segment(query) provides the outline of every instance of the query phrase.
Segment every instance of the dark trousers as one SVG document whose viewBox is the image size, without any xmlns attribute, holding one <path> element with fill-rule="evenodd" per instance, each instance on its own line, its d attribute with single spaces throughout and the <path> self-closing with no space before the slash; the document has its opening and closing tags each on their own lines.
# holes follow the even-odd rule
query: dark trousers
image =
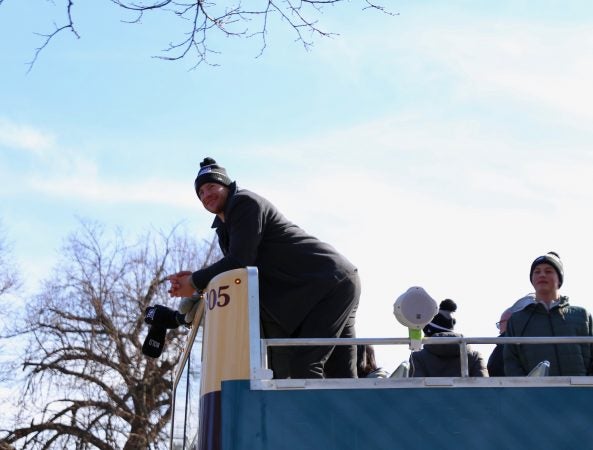
<svg viewBox="0 0 593 450">
<path fill-rule="evenodd" d="M 262 319 L 263 335 L 268 338 L 355 338 L 355 317 L 361 291 L 358 273 L 354 273 L 337 284 L 309 313 L 294 333 L 288 337 L 277 323 Z M 356 345 L 351 345 L 330 346 L 271 347 L 269 353 L 269 365 L 273 370 L 275 378 L 355 378 L 357 373 L 356 366 Z"/>
</svg>

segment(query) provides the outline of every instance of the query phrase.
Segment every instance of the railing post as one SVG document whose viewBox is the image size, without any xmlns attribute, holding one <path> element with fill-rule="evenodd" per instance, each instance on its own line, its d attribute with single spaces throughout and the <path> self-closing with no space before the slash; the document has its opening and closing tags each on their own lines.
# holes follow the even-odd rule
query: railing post
<svg viewBox="0 0 593 450">
<path fill-rule="evenodd" d="M 465 340 L 462 340 L 459 345 L 460 347 L 460 354 L 461 372 L 461 376 L 464 377 L 469 377 L 468 358 L 467 348 L 467 344 Z"/>
<path fill-rule="evenodd" d="M 258 368 L 262 366 L 260 364 L 261 358 L 260 335 L 259 299 L 258 269 L 254 267 L 247 267 L 248 291 L 249 334 L 250 344 L 249 343 L 250 355 L 250 380 L 253 382 L 258 372 Z"/>
<path fill-rule="evenodd" d="M 265 345 L 261 342 L 260 323 L 259 290 L 258 271 L 257 267 L 247 267 L 248 291 L 249 337 L 250 365 L 250 384 L 252 389 L 256 388 L 255 384 L 259 381 L 263 379 L 272 377 L 271 372 L 266 369 L 266 356 Z"/>
</svg>

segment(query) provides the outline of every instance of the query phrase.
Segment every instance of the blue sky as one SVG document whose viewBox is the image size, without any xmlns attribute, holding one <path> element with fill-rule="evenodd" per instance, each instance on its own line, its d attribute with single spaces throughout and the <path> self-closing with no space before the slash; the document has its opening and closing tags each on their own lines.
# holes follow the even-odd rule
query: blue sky
<svg viewBox="0 0 593 450">
<path fill-rule="evenodd" d="M 437 301 L 449 296 L 458 302 L 458 330 L 471 336 L 496 336 L 494 324 L 504 308 L 529 291 L 528 270 L 533 258 L 553 249 L 565 260 L 566 278 L 562 292 L 593 312 L 593 300 L 589 294 L 593 190 L 593 83 L 593 3 L 576 1 L 440 2 L 393 3 L 394 17 L 361 10 L 362 3 L 351 2 L 324 10 L 320 24 L 340 36 L 316 39 L 313 49 L 307 53 L 280 22 L 272 21 L 265 54 L 258 58 L 260 41 L 219 39 L 210 44 L 222 52 L 212 60 L 221 66 L 190 69 L 192 61 L 166 62 L 152 57 L 180 34 L 179 25 L 162 17 L 146 17 L 141 25 L 123 24 L 118 10 L 107 2 L 92 6 L 75 3 L 74 16 L 81 39 L 66 31 L 44 50 L 30 73 L 26 65 L 41 41 L 33 32 L 47 33 L 64 12 L 60 3 L 4 1 L 0 7 L 0 217 L 27 282 L 26 294 L 38 288 L 55 263 L 62 240 L 77 227 L 77 217 L 89 218 L 136 233 L 152 227 L 167 229 L 182 220 L 197 237 L 210 238 L 210 216 L 197 204 L 192 183 L 203 156 L 215 157 L 241 185 L 268 197 L 294 222 L 339 249 L 358 266 L 364 283 L 357 330 L 364 337 L 406 336 L 406 330 L 391 316 L 394 299 L 412 285 L 422 285 Z M 405 357 L 406 350 L 378 349 L 379 361 L 390 371 Z"/>
</svg>

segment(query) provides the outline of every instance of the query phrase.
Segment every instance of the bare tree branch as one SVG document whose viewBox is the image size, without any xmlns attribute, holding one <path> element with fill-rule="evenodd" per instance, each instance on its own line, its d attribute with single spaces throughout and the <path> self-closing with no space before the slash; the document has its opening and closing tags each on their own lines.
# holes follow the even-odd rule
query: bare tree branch
<svg viewBox="0 0 593 450">
<path fill-rule="evenodd" d="M 67 11 L 67 16 L 68 20 L 66 24 L 58 27 L 54 22 L 55 29 L 51 34 L 46 34 L 34 33 L 46 39 L 45 40 L 38 49 L 37 47 L 34 53 L 33 59 L 27 63 L 28 67 L 27 74 L 31 71 L 40 54 L 43 49 L 47 47 L 51 40 L 62 31 L 69 29 L 75 35 L 77 39 L 81 39 L 77 31 L 74 26 L 72 18 L 72 14 L 73 0 L 68 0 Z"/>
<path fill-rule="evenodd" d="M 18 271 L 12 259 L 12 249 L 6 239 L 5 232 L 0 221 L 0 297 L 6 294 L 16 291 L 22 284 Z"/>
<path fill-rule="evenodd" d="M 399 15 L 399 13 L 390 12 L 383 6 L 370 1 L 371 0 L 365 0 L 367 6 L 363 8 L 363 10 L 372 9 L 374 9 L 388 15 L 393 16 Z"/>
<path fill-rule="evenodd" d="M 149 1 L 137 0 L 110 0 L 111 4 L 121 9 L 124 15 L 128 14 L 132 17 L 122 17 L 121 22 L 139 25 L 145 14 L 163 13 L 182 22 L 182 38 L 174 37 L 163 50 L 164 54 L 153 56 L 164 60 L 175 61 L 191 57 L 195 62 L 192 69 L 203 63 L 210 65 L 218 65 L 209 61 L 210 55 L 221 53 L 212 47 L 220 37 L 232 37 L 237 38 L 259 36 L 261 43 L 258 57 L 262 55 L 267 46 L 268 25 L 274 20 L 284 24 L 295 33 L 295 40 L 301 43 L 306 50 L 310 49 L 316 37 L 328 37 L 336 34 L 321 27 L 319 20 L 328 7 L 336 7 L 347 0 L 250 0 L 246 9 L 240 0 L 221 0 L 217 1 L 195 0 L 176 1 L 172 0 Z M 39 34 L 44 40 L 35 51 L 33 59 L 28 63 L 28 72 L 32 69 L 40 54 L 58 34 L 66 30 L 72 31 L 76 38 L 80 38 L 73 19 L 74 0 L 67 0 L 66 13 L 67 18 L 61 26 L 54 23 L 54 30 L 47 34 Z M 362 10 L 373 10 L 390 15 L 395 15 L 382 6 L 370 0 L 359 0 Z"/>
<path fill-rule="evenodd" d="M 172 305 L 164 283 L 167 275 L 200 263 L 207 264 L 220 257 L 214 241 L 201 244 L 174 229 L 168 233 L 148 233 L 133 244 L 126 243 L 120 234 L 108 235 L 102 227 L 96 224 L 84 222 L 65 242 L 62 259 L 44 285 L 44 290 L 27 305 L 28 313 L 22 328 L 12 332 L 30 334 L 29 344 L 22 362 L 25 378 L 19 412 L 12 430 L 2 430 L 0 445 L 15 445 L 24 450 L 57 448 L 96 449 L 160 449 L 166 446 L 166 427 L 171 415 L 172 376 L 187 329 L 169 329 L 165 351 L 159 359 L 148 358 L 141 354 L 142 341 L 147 329 L 143 321 L 145 308 L 155 304 Z"/>
</svg>

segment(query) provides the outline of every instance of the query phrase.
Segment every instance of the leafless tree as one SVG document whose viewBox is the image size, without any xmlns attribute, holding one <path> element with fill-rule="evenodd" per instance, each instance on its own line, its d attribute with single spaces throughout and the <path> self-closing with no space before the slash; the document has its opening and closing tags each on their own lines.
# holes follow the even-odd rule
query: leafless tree
<svg viewBox="0 0 593 450">
<path fill-rule="evenodd" d="M 182 327 L 168 331 L 164 353 L 157 359 L 147 358 L 141 353 L 142 341 L 148 327 L 143 321 L 145 308 L 156 303 L 175 307 L 167 293 L 166 276 L 181 269 L 197 268 L 218 258 L 218 248 L 214 242 L 200 244 L 174 228 L 169 234 L 149 232 L 132 245 L 127 244 L 121 233 L 109 233 L 99 224 L 83 222 L 79 230 L 69 237 L 64 246 L 62 259 L 44 285 L 44 290 L 28 304 L 24 332 L 30 337 L 22 365 L 25 375 L 25 383 L 14 428 L 3 430 L 2 442 L 24 450 L 39 449 L 115 450 L 161 449 L 165 447 L 170 410 L 173 373 L 187 329 Z"/>
<path fill-rule="evenodd" d="M 0 221 L 0 297 L 11 292 L 17 290 L 21 283 L 19 276 L 18 271 L 12 258 L 11 248 L 7 240 L 5 232 Z"/>
<path fill-rule="evenodd" d="M 16 295 L 22 284 L 18 269 L 13 258 L 12 247 L 7 239 L 7 235 L 0 220 L 0 310 L 3 312 L 0 315 L 0 353 L 6 357 L 8 352 L 6 351 L 7 339 L 7 334 L 5 329 L 10 320 L 15 315 L 15 307 L 9 295 Z M 5 364 L 5 368 L 0 366 L 0 382 L 4 382 L 9 379 L 12 369 L 9 364 Z M 1 446 L 0 450 L 3 450 Z"/>
<path fill-rule="evenodd" d="M 218 52 L 209 45 L 218 37 L 257 37 L 261 39 L 260 56 L 267 44 L 267 36 L 270 23 L 274 20 L 279 20 L 294 32 L 295 40 L 301 43 L 307 49 L 312 45 L 315 37 L 324 37 L 336 34 L 322 28 L 319 22 L 319 16 L 329 8 L 339 6 L 347 0 L 250 0 L 246 6 L 239 0 L 226 0 L 212 1 L 200 0 L 184 1 L 162 0 L 109 0 L 112 4 L 122 9 L 122 22 L 140 24 L 145 15 L 162 13 L 179 20 L 183 34 L 171 40 L 161 55 L 155 57 L 167 60 L 181 60 L 190 54 L 195 67 L 202 63 L 217 65 L 209 63 L 209 55 Z M 59 25 L 54 22 L 54 30 L 48 33 L 39 34 L 42 40 L 41 44 L 35 51 L 33 59 L 29 64 L 29 71 L 33 66 L 41 52 L 56 35 L 69 30 L 76 38 L 80 38 L 80 34 L 75 24 L 76 0 L 64 0 L 65 17 Z M 363 10 L 370 9 L 394 15 L 372 0 L 357 0 Z"/>
</svg>

